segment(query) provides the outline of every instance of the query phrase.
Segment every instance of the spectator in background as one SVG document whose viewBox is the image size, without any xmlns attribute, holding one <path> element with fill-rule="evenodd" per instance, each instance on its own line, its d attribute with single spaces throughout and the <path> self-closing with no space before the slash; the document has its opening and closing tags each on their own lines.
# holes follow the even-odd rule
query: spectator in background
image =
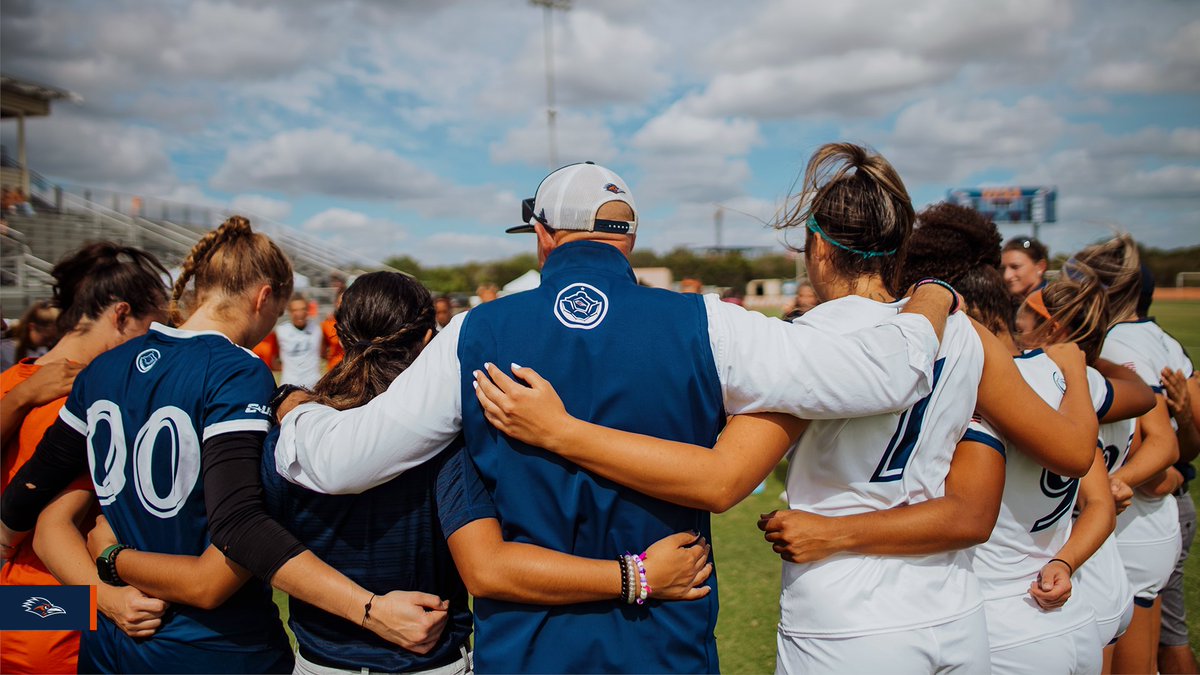
<svg viewBox="0 0 1200 675">
<path fill-rule="evenodd" d="M 806 279 L 797 286 L 794 300 L 787 305 L 784 310 L 784 320 L 790 321 L 801 316 L 815 307 L 820 304 L 820 300 L 811 283 Z"/>
<path fill-rule="evenodd" d="M 281 384 L 291 384 L 311 388 L 321 378 L 320 357 L 322 352 L 323 336 L 320 326 L 308 319 L 308 300 L 301 295 L 295 295 L 288 305 L 288 321 L 276 327 L 274 332 L 279 348 L 279 355 L 282 365 Z"/>
<path fill-rule="evenodd" d="M 1035 290 L 1039 290 L 1046 285 L 1044 277 L 1048 263 L 1048 250 L 1045 245 L 1035 239 L 1024 237 L 1015 237 L 1003 245 L 1001 270 L 1005 284 L 1009 292 L 1018 303 Z"/>
<path fill-rule="evenodd" d="M 680 293 L 690 293 L 699 294 L 703 292 L 702 290 L 703 286 L 701 279 L 694 277 L 685 277 L 680 282 Z"/>
<path fill-rule="evenodd" d="M 5 369 L 26 358 L 36 358 L 42 356 L 58 342 L 58 332 L 56 324 L 60 311 L 47 300 L 42 300 L 34 303 L 28 308 L 18 323 L 10 332 L 10 336 L 4 339 L 4 348 L 0 354 L 7 359 L 11 348 L 12 362 L 4 362 L 1 367 Z"/>
<path fill-rule="evenodd" d="M 497 299 L 499 290 L 497 286 L 493 284 L 486 284 L 479 287 L 476 293 L 479 298 L 479 304 L 484 304 L 493 301 Z"/>
<path fill-rule="evenodd" d="M 444 295 L 438 297 L 434 300 L 435 320 L 435 331 L 440 332 L 450 321 L 454 314 L 452 301 L 450 297 Z"/>
<path fill-rule="evenodd" d="M 340 285 L 336 284 L 334 286 L 336 293 L 334 300 L 334 312 L 331 312 L 321 324 L 321 330 L 323 337 L 322 357 L 326 362 L 326 372 L 330 371 L 342 361 L 344 355 L 344 351 L 336 331 L 337 322 L 336 313 L 342 304 L 342 293 L 346 286 L 342 281 Z"/>
<path fill-rule="evenodd" d="M 252 350 L 268 367 L 274 371 L 278 371 L 277 362 L 279 355 L 279 347 L 277 339 L 273 331 L 257 345 Z"/>
</svg>

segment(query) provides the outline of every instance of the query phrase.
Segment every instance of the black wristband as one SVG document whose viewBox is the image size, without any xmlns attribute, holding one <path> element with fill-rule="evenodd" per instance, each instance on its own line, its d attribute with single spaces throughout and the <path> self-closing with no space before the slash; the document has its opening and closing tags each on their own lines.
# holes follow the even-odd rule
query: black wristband
<svg viewBox="0 0 1200 675">
<path fill-rule="evenodd" d="M 302 386 L 291 384 L 285 384 L 276 388 L 271 397 L 268 404 L 271 410 L 271 415 L 279 422 L 277 414 L 279 408 L 288 397 L 293 393 L 297 391 L 302 391 L 309 392 L 308 389 Z"/>
<path fill-rule="evenodd" d="M 1059 562 L 1065 565 L 1068 569 L 1069 575 L 1073 575 L 1074 569 L 1072 565 L 1066 561 L 1060 558 L 1053 558 L 1046 563 L 1047 565 L 1053 562 Z"/>
<path fill-rule="evenodd" d="M 921 280 L 916 283 L 913 288 L 914 292 L 923 285 L 930 284 L 934 284 L 944 288 L 950 292 L 953 298 L 951 306 L 948 313 L 950 315 L 954 314 L 959 308 L 959 296 L 957 292 L 948 282 L 932 277 L 928 277 Z"/>
</svg>

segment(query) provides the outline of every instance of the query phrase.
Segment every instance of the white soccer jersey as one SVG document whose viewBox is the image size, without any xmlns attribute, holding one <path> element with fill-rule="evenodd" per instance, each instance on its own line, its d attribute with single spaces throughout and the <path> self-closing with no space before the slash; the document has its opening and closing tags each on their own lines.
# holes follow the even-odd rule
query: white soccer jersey
<svg viewBox="0 0 1200 675">
<path fill-rule="evenodd" d="M 298 385 L 311 388 L 321 378 L 320 361 L 320 351 L 323 335 L 317 322 L 308 320 L 304 329 L 298 329 L 290 322 L 286 322 L 276 327 L 275 331 L 278 343 L 282 365 L 281 383 Z"/>
<path fill-rule="evenodd" d="M 884 510 L 942 496 L 951 458 L 974 409 L 983 361 L 982 347 L 974 328 L 964 314 L 950 316 L 936 361 L 933 392 L 909 410 L 848 420 L 814 420 L 794 449 L 786 488 L 791 507 L 832 517 Z M 964 551 L 919 556 L 867 556 L 843 553 L 812 564 L 783 563 L 780 632 L 797 637 L 843 637 L 867 635 L 937 625 L 978 610 L 982 601 Z M 796 322 L 839 334 L 876 324 L 901 310 L 903 302 L 886 304 L 852 296 L 821 304 Z"/>
<path fill-rule="evenodd" d="M 1038 464 L 1034 459 L 1006 441 L 986 422 L 975 418 L 970 424 L 970 437 L 990 444 L 1003 444 L 1006 459 L 1004 492 L 997 522 L 989 540 L 973 549 L 973 563 L 986 603 L 990 644 L 993 651 L 1040 640 L 1069 632 L 1094 621 L 1094 614 L 1089 603 L 1068 601 L 1061 609 L 1050 612 L 1042 611 L 1033 600 L 1005 600 L 1025 597 L 1043 566 L 1056 555 L 1070 535 L 1073 511 L 1078 493 L 1079 479 L 1060 476 Z M 1053 408 L 1058 409 L 1067 386 L 1059 367 L 1040 348 L 1014 358 L 1018 369 L 1031 388 Z M 1097 401 L 1099 408 L 1105 398 L 1102 394 Z"/>
<path fill-rule="evenodd" d="M 1161 372 L 1164 367 L 1174 367 L 1178 359 L 1168 346 L 1171 339 L 1150 319 L 1117 324 L 1109 330 L 1101 354 L 1103 358 L 1132 369 L 1157 393 L 1162 394 Z M 1153 498 L 1135 490 L 1131 506 L 1118 517 L 1117 536 L 1121 544 L 1143 544 L 1162 543 L 1179 539 L 1180 535 L 1175 498 L 1169 495 L 1163 498 Z"/>
</svg>

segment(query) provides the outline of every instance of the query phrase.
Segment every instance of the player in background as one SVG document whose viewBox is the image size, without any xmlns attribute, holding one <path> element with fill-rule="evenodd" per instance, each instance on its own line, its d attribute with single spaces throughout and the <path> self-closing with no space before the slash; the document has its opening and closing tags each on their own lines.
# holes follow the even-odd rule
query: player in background
<svg viewBox="0 0 1200 675">
<path fill-rule="evenodd" d="M 179 329 L 153 323 L 148 333 L 98 357 L 80 377 L 54 425 L 4 494 L 0 543 L 13 544 L 55 495 L 90 465 L 103 513 L 112 521 L 107 537 L 99 526 L 89 534 L 89 548 L 104 547 L 96 566 L 100 579 L 111 585 L 129 584 L 175 605 L 171 619 L 151 638 L 134 641 L 103 616 L 97 632 L 85 634 L 80 662 L 104 672 L 262 672 L 291 670 L 292 657 L 267 586 L 247 580 L 250 574 L 224 557 L 223 550 L 253 565 L 266 558 L 269 578 L 281 589 L 404 645 L 420 644 L 441 627 L 436 607 L 431 613 L 403 592 L 375 597 L 317 559 L 263 512 L 258 467 L 270 416 L 268 400 L 275 385 L 268 370 L 244 347 L 258 343 L 272 328 L 291 293 L 292 265 L 269 237 L 254 233 L 245 219 L 235 216 L 202 238 L 193 249 L 175 286 L 175 298 L 194 276 L 198 305 Z"/>
<path fill-rule="evenodd" d="M 152 256 L 137 249 L 104 242 L 87 245 L 59 262 L 51 272 L 55 280 L 53 304 L 60 312 L 58 316 L 60 340 L 43 357 L 25 359 L 0 375 L 0 398 L 7 409 L 11 391 L 51 364 L 73 363 L 82 368 L 100 354 L 146 332 L 151 322 L 165 316 L 167 292 L 161 281 L 166 272 Z M 40 522 L 35 535 L 54 534 L 55 546 L 42 548 L 28 539 L 8 555 L 9 563 L 0 568 L 0 584 L 33 586 L 65 584 L 98 585 L 94 562 L 87 552 L 84 537 L 74 519 L 69 519 L 63 532 L 53 532 L 54 525 Z M 11 631 L 0 634 L 0 671 L 7 673 L 76 673 L 80 635 L 73 631 Z M 133 635 L 153 634 L 167 605 L 132 588 L 99 587 L 96 604 L 103 614 Z M 59 388 L 58 396 L 26 411 L 15 442 L 5 444 L 1 484 L 5 490 L 18 470 L 30 458 L 46 430 L 54 423 L 70 389 Z M 85 512 L 96 507 L 90 479 L 81 475 L 70 488 L 79 493 Z"/>
<path fill-rule="evenodd" d="M 1117 519 L 1117 543 L 1136 597 L 1132 622 L 1117 644 L 1113 660 L 1113 672 L 1155 672 L 1159 633 L 1161 625 L 1158 591 L 1166 584 L 1180 554 L 1181 540 L 1176 499 L 1169 491 L 1156 495 L 1156 490 L 1168 476 L 1167 471 L 1179 458 L 1179 447 L 1162 390 L 1161 371 L 1172 363 L 1160 328 L 1150 320 L 1138 319 L 1136 311 L 1141 285 L 1141 274 L 1136 242 L 1126 233 L 1109 241 L 1085 248 L 1064 266 L 1068 270 L 1078 261 L 1094 271 L 1108 291 L 1111 324 L 1100 356 L 1131 369 L 1159 395 L 1154 409 L 1138 418 L 1133 444 L 1123 464 L 1111 476 L 1134 488 L 1131 505 Z"/>
<path fill-rule="evenodd" d="M 425 655 L 399 650 L 367 631 L 294 600 L 290 602 L 290 623 L 299 643 L 297 672 L 324 672 L 329 668 L 358 670 L 365 667 L 383 672 L 414 672 L 443 667 L 465 669 L 471 622 L 467 594 L 535 604 L 568 604 L 619 599 L 623 585 L 621 564 L 614 560 L 587 560 L 532 545 L 504 542 L 489 498 L 478 481 L 467 482 L 463 462 L 470 462 L 458 441 L 425 464 L 359 495 L 323 495 L 288 483 L 275 472 L 274 446 L 278 431 L 269 434 L 261 471 L 270 510 L 313 551 L 367 588 L 405 587 L 448 599 L 450 616 L 447 627 Z M 338 330 L 350 348 L 343 368 L 325 375 L 314 390 L 318 400 L 341 410 L 364 404 L 383 391 L 412 361 L 432 336 L 434 309 L 428 291 L 412 278 L 392 271 L 361 275 L 347 291 L 337 312 Z M 650 546 L 645 566 L 655 599 L 690 599 L 707 595 L 709 588 L 701 586 L 711 570 L 706 542 L 687 548 L 696 536 L 683 532 Z"/>
<path fill-rule="evenodd" d="M 1162 620 L 1158 651 L 1158 668 L 1161 673 L 1196 673 L 1200 671 L 1190 647 L 1183 579 L 1185 564 L 1195 535 L 1196 515 L 1194 503 L 1188 493 L 1188 485 L 1196 476 L 1192 462 L 1200 452 L 1200 381 L 1196 376 L 1192 361 L 1177 340 L 1164 331 L 1161 336 L 1173 363 L 1162 370 L 1161 376 L 1180 451 L 1179 461 L 1167 472 L 1169 479 L 1161 482 L 1155 490 L 1166 492 L 1173 487 L 1178 506 L 1182 548 L 1174 570 L 1165 586 L 1159 593 L 1162 605 Z M 1154 277 L 1143 263 L 1142 268 L 1142 284 L 1137 310 L 1139 319 L 1148 319 L 1154 291 Z"/>
<path fill-rule="evenodd" d="M 320 362 L 324 345 L 322 326 L 309 318 L 309 303 L 303 295 L 295 295 L 287 305 L 288 320 L 275 328 L 274 332 L 279 348 L 279 358 L 282 365 L 280 383 L 295 385 L 307 388 L 314 386 L 321 376 Z"/>
<path fill-rule="evenodd" d="M 1102 647 L 1112 638 L 1123 612 L 1133 600 L 1113 545 L 1098 553 L 1114 530 L 1116 509 L 1102 447 L 1096 449 L 1092 468 L 1083 479 L 1065 478 L 1040 465 L 1037 456 L 1008 446 L 1004 501 L 993 537 L 975 550 L 974 567 L 984 587 L 994 672 L 1098 672 L 1102 667 Z M 1083 350 L 1089 362 L 1103 368 L 1111 380 L 1089 367 L 1088 383 L 1098 419 L 1106 423 L 1135 418 L 1154 406 L 1153 392 L 1124 369 L 1098 359 L 1108 322 L 1106 295 L 1094 274 L 1080 268 L 1068 279 L 1060 280 L 1028 295 L 1018 314 L 1018 323 L 1030 326 L 1018 336 L 1021 349 L 1014 349 L 1014 358 L 1027 381 L 1050 403 L 1056 406 L 1065 385 L 1058 369 L 1042 352 L 1052 345 L 1073 341 Z M 1087 570 L 1102 584 L 1096 594 L 1073 593 L 1072 573 Z M 1005 443 L 984 421 L 972 422 L 972 432 Z M 1099 634 L 1102 619 L 1107 635 Z"/>
<path fill-rule="evenodd" d="M 1015 237 L 1004 244 L 1002 251 L 1002 266 L 1003 278 L 1010 294 L 1018 304 L 1030 293 L 1043 287 L 1046 282 L 1044 278 L 1048 263 L 1048 248 L 1036 239 L 1025 237 Z"/>
<path fill-rule="evenodd" d="M 1063 418 L 1024 386 L 1008 355 L 987 364 L 978 333 L 963 314 L 950 317 L 937 359 L 933 392 L 910 410 L 850 420 L 818 420 L 808 424 L 790 462 L 787 494 L 794 510 L 777 513 L 760 525 L 785 560 L 777 672 L 978 671 L 988 668 L 988 647 L 980 596 L 963 549 L 986 538 L 995 517 L 1002 463 L 994 450 L 972 443 L 955 455 L 979 394 L 980 403 L 1025 441 L 1051 449 L 1045 435 L 1063 434 L 1074 442 L 1057 449 L 1067 470 L 1085 473 L 1094 451 L 1094 414 L 1086 396 L 1074 395 Z M 513 373 L 533 386 L 523 387 L 492 366 L 487 377 L 477 376 L 479 398 L 490 421 L 503 433 L 555 452 L 589 470 L 655 497 L 691 507 L 724 510 L 743 498 L 774 468 L 803 424 L 773 415 L 735 416 L 712 450 L 589 425 L 568 415 L 550 384 L 527 367 Z M 886 160 L 852 144 L 833 144 L 822 147 L 808 164 L 804 194 L 815 195 L 791 213 L 787 225 L 806 227 L 806 260 L 813 284 L 824 302 L 797 322 L 837 333 L 849 332 L 897 312 L 899 264 L 914 218 L 905 187 Z M 976 481 L 990 459 L 993 489 L 965 490 L 962 484 Z M 818 528 L 826 538 L 792 549 L 791 535 L 807 537 Z M 888 529 L 903 534 L 886 543 L 893 551 L 876 548 Z M 948 480 L 952 458 L 962 482 Z M 1082 361 L 1079 365 L 1068 377 L 1082 383 Z M 822 376 L 837 379 L 835 364 Z"/>
</svg>

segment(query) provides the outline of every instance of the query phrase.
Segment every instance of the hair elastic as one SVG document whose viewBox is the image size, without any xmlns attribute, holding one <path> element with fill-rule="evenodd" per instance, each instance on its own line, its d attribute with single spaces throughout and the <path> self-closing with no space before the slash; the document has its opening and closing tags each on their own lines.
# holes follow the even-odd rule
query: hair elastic
<svg viewBox="0 0 1200 675">
<path fill-rule="evenodd" d="M 817 234 L 831 245 L 866 259 L 895 255 L 899 249 L 894 249 L 886 251 L 862 251 L 847 246 L 835 240 L 822 230 L 815 219 L 815 215 L 809 214 L 806 224 L 807 228 Z"/>
</svg>

